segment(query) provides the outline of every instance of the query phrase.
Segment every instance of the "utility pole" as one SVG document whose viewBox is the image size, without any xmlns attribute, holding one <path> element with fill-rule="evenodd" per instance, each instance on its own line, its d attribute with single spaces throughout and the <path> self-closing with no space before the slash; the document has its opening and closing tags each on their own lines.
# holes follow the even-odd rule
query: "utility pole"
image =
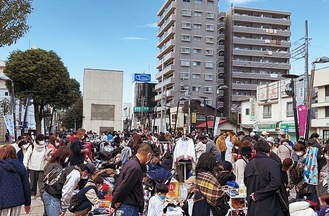
<svg viewBox="0 0 329 216">
<path fill-rule="evenodd" d="M 305 20 L 305 53 L 305 65 L 304 82 L 304 102 L 306 105 L 309 100 L 308 101 L 309 84 L 308 69 L 309 65 L 308 60 L 308 48 L 309 44 L 308 31 L 308 22 L 309 21 Z"/>
</svg>

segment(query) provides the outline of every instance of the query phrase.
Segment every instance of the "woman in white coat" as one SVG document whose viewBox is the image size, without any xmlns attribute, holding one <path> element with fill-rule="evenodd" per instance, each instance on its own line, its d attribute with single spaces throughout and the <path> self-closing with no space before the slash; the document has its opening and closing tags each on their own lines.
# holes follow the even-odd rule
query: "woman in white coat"
<svg viewBox="0 0 329 216">
<path fill-rule="evenodd" d="M 50 153 L 51 153 L 48 149 L 46 144 L 45 143 L 45 136 L 42 134 L 38 134 L 40 135 L 37 135 L 36 139 L 33 145 L 29 146 L 24 156 L 23 165 L 29 170 L 30 174 L 30 182 L 31 196 L 36 196 L 37 194 L 37 188 L 38 186 L 39 190 L 43 188 L 44 168 L 47 162 L 50 157 Z"/>
</svg>

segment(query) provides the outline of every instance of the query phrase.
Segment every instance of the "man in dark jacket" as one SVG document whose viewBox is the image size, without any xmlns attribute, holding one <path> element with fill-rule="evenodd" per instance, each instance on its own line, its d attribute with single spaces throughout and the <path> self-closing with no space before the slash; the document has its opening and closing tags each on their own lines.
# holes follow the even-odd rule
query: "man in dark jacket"
<svg viewBox="0 0 329 216">
<path fill-rule="evenodd" d="M 280 188 L 281 184 L 281 175 L 279 166 L 276 161 L 269 157 L 270 153 L 270 147 L 264 139 L 259 139 L 255 145 L 253 146 L 256 151 L 256 155 L 254 159 L 249 162 L 246 166 L 244 175 L 245 177 L 245 184 L 247 188 L 248 215 L 264 215 L 265 211 L 267 216 L 283 216 L 284 214 L 280 206 L 279 200 L 275 192 Z"/>
<path fill-rule="evenodd" d="M 142 143 L 139 147 L 136 155 L 124 165 L 117 180 L 117 184 L 113 192 L 112 206 L 112 210 L 116 209 L 116 211 L 119 215 L 124 216 L 128 215 L 131 216 L 137 216 L 143 212 L 144 203 L 143 192 L 143 185 L 142 181 L 143 177 L 142 166 L 146 164 L 150 161 L 152 154 L 152 147 L 146 143 Z"/>
<path fill-rule="evenodd" d="M 72 154 L 70 158 L 70 164 L 71 166 L 78 165 L 78 166 L 82 164 L 83 164 L 84 160 L 85 154 L 89 152 L 89 149 L 85 148 L 84 147 L 82 141 L 81 141 L 84 137 L 86 130 L 81 128 L 77 130 L 76 135 L 72 141 L 70 147 Z"/>
</svg>

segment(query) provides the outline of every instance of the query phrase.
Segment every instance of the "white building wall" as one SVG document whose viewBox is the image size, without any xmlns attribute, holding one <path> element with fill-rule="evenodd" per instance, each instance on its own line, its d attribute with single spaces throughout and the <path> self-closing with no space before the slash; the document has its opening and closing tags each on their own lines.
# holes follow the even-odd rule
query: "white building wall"
<svg viewBox="0 0 329 216">
<path fill-rule="evenodd" d="M 122 130 L 123 126 L 122 118 L 123 106 L 123 71 L 110 70 L 90 69 L 84 69 L 83 95 L 83 128 L 87 130 L 91 130 L 99 133 L 101 127 L 106 127 L 113 128 L 113 130 Z M 91 108 L 92 104 L 109 105 L 115 105 L 114 117 L 114 121 L 102 120 L 91 120 Z"/>
</svg>

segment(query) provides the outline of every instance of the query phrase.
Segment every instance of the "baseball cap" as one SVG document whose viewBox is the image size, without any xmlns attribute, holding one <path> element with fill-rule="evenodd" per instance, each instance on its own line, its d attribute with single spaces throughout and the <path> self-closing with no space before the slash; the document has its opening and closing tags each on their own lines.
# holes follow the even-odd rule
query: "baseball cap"
<svg viewBox="0 0 329 216">
<path fill-rule="evenodd" d="M 272 137 L 268 137 L 267 139 L 267 143 L 268 142 L 274 143 L 274 138 Z"/>
<path fill-rule="evenodd" d="M 266 131 L 262 131 L 262 133 L 263 137 L 264 135 L 268 135 L 270 134 Z"/>
</svg>

